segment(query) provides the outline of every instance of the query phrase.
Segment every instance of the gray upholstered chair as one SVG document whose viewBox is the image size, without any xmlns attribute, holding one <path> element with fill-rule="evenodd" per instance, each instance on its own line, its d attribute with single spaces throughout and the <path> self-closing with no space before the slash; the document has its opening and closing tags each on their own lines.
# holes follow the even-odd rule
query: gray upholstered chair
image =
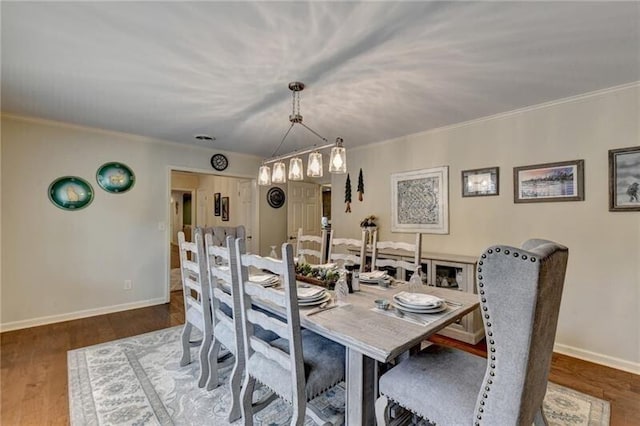
<svg viewBox="0 0 640 426">
<path fill-rule="evenodd" d="M 201 231 L 195 231 L 193 243 L 186 241 L 184 232 L 178 232 L 179 252 L 183 289 L 185 316 L 185 323 L 182 334 L 182 352 L 180 365 L 185 366 L 191 362 L 190 346 L 200 345 L 199 355 L 200 371 L 198 382 L 198 387 L 204 387 L 209 375 L 209 369 L 208 354 L 212 339 L 212 321 L 210 305 L 210 299 L 204 245 Z M 197 340 L 192 340 L 192 333 L 194 327 L 200 331 L 201 338 Z"/>
<path fill-rule="evenodd" d="M 345 347 L 307 330 L 301 330 L 293 256 L 292 244 L 282 244 L 282 260 L 275 260 L 245 253 L 244 239 L 236 239 L 235 255 L 237 256 L 240 274 L 241 299 L 246 370 L 242 391 L 242 412 L 245 425 L 252 425 L 254 409 L 252 405 L 253 392 L 256 382 L 263 384 L 292 406 L 293 410 L 291 425 L 303 426 L 306 413 L 317 423 L 323 425 L 327 424 L 321 413 L 307 402 L 344 380 L 345 374 Z M 258 284 L 248 281 L 248 270 L 249 266 L 270 271 L 281 276 L 283 290 L 265 288 Z M 285 313 L 286 323 L 277 320 L 256 309 L 254 304 L 259 300 L 280 307 Z M 258 326 L 276 333 L 281 337 L 271 342 L 264 341 L 255 331 Z"/>
<path fill-rule="evenodd" d="M 568 256 L 568 248 L 550 241 L 535 239 L 525 242 L 521 248 L 505 246 L 492 246 L 483 253 L 478 261 L 477 284 L 487 339 L 488 359 L 457 350 L 434 345 L 402 362 L 380 377 L 379 388 L 381 395 L 376 404 L 376 414 L 379 425 L 390 423 L 389 409 L 394 403 L 409 410 L 404 416 L 414 413 L 432 423 L 440 425 L 516 425 L 547 424 L 542 409 L 556 330 Z"/>
</svg>

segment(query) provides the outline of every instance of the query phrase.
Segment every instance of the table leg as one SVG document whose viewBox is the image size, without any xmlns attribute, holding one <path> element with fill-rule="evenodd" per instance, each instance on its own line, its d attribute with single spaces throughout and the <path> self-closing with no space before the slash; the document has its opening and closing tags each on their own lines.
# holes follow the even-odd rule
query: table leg
<svg viewBox="0 0 640 426">
<path fill-rule="evenodd" d="M 353 349 L 347 348 L 346 353 L 346 416 L 345 421 L 348 426 L 369 426 L 375 424 L 375 406 L 377 381 L 376 372 L 377 362 L 374 360 Z"/>
</svg>

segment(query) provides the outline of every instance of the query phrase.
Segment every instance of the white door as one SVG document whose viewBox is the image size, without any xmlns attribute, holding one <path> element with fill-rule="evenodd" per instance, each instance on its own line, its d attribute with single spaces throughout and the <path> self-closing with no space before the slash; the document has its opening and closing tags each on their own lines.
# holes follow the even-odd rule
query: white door
<svg viewBox="0 0 640 426">
<path fill-rule="evenodd" d="M 254 252 L 253 248 L 258 246 L 254 238 L 254 221 L 257 215 L 254 215 L 253 200 L 253 186 L 252 181 L 240 181 L 238 187 L 239 187 L 240 209 L 240 222 L 238 223 L 245 227 L 246 235 L 245 243 L 247 252 Z"/>
<path fill-rule="evenodd" d="M 321 198 L 320 185 L 311 183 L 299 182 L 288 182 L 288 197 L 287 204 L 288 208 L 287 215 L 287 226 L 289 241 L 293 243 L 297 236 L 298 229 L 302 227 L 304 235 L 321 235 Z"/>
<path fill-rule="evenodd" d="M 196 204 L 195 208 L 197 209 L 196 219 L 196 223 L 194 227 L 197 226 L 206 227 L 208 223 L 207 220 L 207 207 L 208 195 L 207 190 L 203 189 L 197 189 L 197 196 Z M 209 222 L 210 227 L 214 222 Z M 213 210 L 213 207 L 210 209 Z M 192 209 L 194 208 L 192 205 Z"/>
</svg>

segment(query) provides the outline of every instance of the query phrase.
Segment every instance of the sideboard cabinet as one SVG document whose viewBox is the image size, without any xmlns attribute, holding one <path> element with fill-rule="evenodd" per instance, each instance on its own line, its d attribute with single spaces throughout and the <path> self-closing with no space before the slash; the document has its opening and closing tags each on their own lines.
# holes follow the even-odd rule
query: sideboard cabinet
<svg viewBox="0 0 640 426">
<path fill-rule="evenodd" d="M 475 282 L 477 266 L 477 257 L 424 252 L 421 255 L 421 267 L 424 285 L 448 288 L 473 293 L 477 293 Z M 484 337 L 484 329 L 479 310 L 475 310 L 449 326 L 438 333 L 467 343 L 476 344 Z M 403 258 L 411 263 L 413 259 L 401 255 L 397 252 L 380 250 L 379 257 Z M 413 271 L 399 271 L 398 277 L 402 277 L 406 280 Z"/>
</svg>

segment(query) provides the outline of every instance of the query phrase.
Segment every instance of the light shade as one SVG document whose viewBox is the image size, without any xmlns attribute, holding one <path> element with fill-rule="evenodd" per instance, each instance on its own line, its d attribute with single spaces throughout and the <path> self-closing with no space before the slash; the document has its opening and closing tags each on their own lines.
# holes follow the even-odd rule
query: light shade
<svg viewBox="0 0 640 426">
<path fill-rule="evenodd" d="M 262 165 L 259 169 L 258 176 L 258 185 L 265 186 L 267 186 L 271 184 L 271 172 L 270 167 L 266 165 Z"/>
<path fill-rule="evenodd" d="M 286 181 L 286 168 L 284 163 L 280 161 L 275 163 L 274 164 L 273 166 L 272 183 L 285 183 Z"/>
<path fill-rule="evenodd" d="M 304 179 L 303 172 L 303 166 L 302 159 L 298 157 L 293 157 L 295 158 L 291 158 L 289 166 L 289 180 L 296 181 L 300 181 Z"/>
<path fill-rule="evenodd" d="M 329 168 L 329 172 L 332 173 L 341 174 L 346 173 L 346 152 L 345 148 L 340 144 L 342 143 L 337 143 L 336 146 L 331 149 L 330 161 Z"/>
<path fill-rule="evenodd" d="M 309 154 L 307 170 L 307 176 L 312 177 L 323 177 L 323 162 L 322 155 L 316 151 Z"/>
</svg>

